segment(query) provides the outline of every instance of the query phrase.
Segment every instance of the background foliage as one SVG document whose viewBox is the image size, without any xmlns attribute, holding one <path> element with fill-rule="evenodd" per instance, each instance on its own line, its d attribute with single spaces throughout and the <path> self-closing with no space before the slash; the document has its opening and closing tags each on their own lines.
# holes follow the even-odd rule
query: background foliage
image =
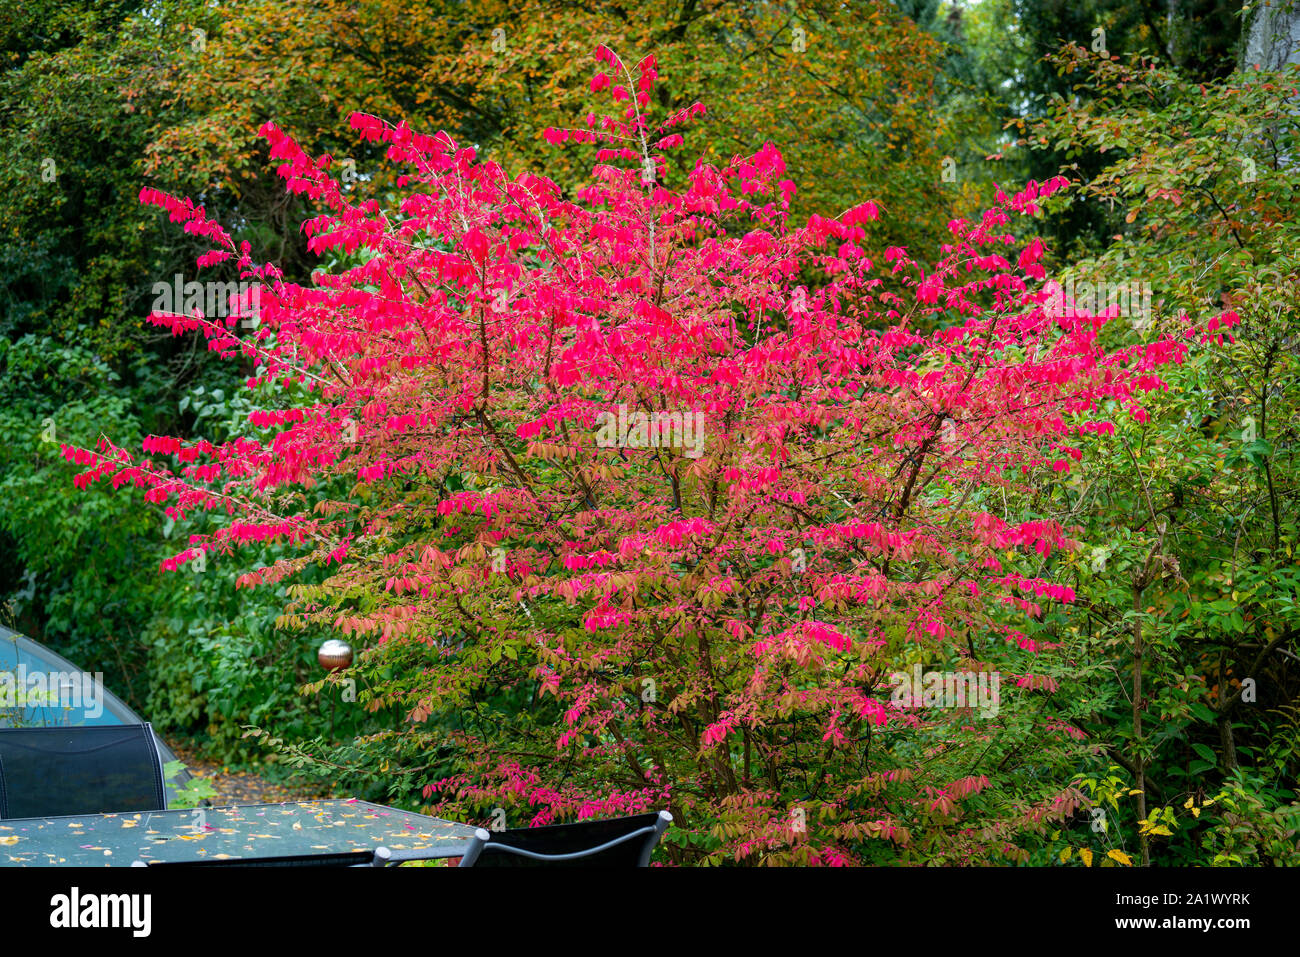
<svg viewBox="0 0 1300 957">
<path fill-rule="evenodd" d="M 1198 319 L 1232 307 L 1243 319 L 1223 348 L 1195 350 L 1149 403 L 1149 416 L 1086 448 L 1083 467 L 1007 497 L 1008 521 L 1054 520 L 1072 528 L 1080 549 L 1044 560 L 1041 572 L 1072 586 L 1079 600 L 1049 607 L 1040 627 L 1067 649 L 1051 704 L 1074 727 L 1073 745 L 1049 749 L 1014 722 L 984 769 L 992 783 L 969 802 L 974 821 L 1047 795 L 1065 795 L 1070 814 L 1014 840 L 1009 859 L 1042 864 L 1119 864 L 1107 851 L 1167 864 L 1297 863 L 1300 718 L 1296 600 L 1297 200 L 1295 75 L 1239 71 L 1242 5 L 1218 0 L 1139 2 L 813 3 L 649 2 L 635 16 L 611 2 L 231 2 L 218 7 L 195 0 L 38 0 L 0 4 L 0 576 L 12 624 L 96 671 L 154 723 L 232 763 L 274 756 L 345 791 L 419 807 L 440 752 L 401 735 L 402 660 L 368 663 L 357 677 L 394 697 L 373 711 L 345 704 L 314 662 L 326 629 L 285 629 L 283 588 L 234 589 L 241 566 L 158 574 L 181 536 L 206 530 L 200 519 L 173 527 L 129 495 L 98 487 L 74 494 L 58 443 L 93 447 L 101 434 L 129 448 L 151 433 L 228 439 L 251 410 L 240 370 L 144 322 L 153 283 L 192 273 L 199 244 L 136 199 L 143 184 L 190 196 L 297 281 L 317 264 L 298 225 L 312 211 L 304 197 L 283 192 L 256 127 L 273 118 L 312 151 L 353 161 L 351 189 L 389 202 L 397 188 L 373 147 L 356 145 L 345 118 L 360 109 L 428 131 L 443 128 L 514 171 L 539 164 L 566 190 L 583 175 L 542 150 L 541 129 L 569 123 L 589 102 L 590 50 L 601 41 L 633 58 L 654 51 L 666 76 L 661 105 L 709 104 L 704 136 L 716 163 L 776 141 L 801 189 L 794 216 L 834 215 L 867 198 L 886 212 L 868 228 L 875 247 L 904 246 L 921 263 L 936 262 L 948 219 L 986 206 L 994 190 L 1065 171 L 1076 187 L 1051 202 L 1041 223 L 1051 267 L 1081 282 L 1148 282 L 1154 293 L 1150 322 L 1108 325 L 1109 348 L 1148 340 L 1186 314 Z M 901 860 L 961 861 L 958 845 L 937 840 Z M 263 750 L 241 736 L 249 725 L 278 742 Z"/>
</svg>

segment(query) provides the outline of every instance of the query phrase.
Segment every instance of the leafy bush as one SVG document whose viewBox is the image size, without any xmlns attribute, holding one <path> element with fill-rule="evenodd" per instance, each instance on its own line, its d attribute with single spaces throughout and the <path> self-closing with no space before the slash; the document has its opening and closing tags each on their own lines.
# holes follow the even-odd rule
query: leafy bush
<svg viewBox="0 0 1300 957">
<path fill-rule="evenodd" d="M 401 714 L 337 751 L 276 739 L 292 761 L 374 781 L 454 817 L 540 823 L 669 805 L 679 822 L 665 848 L 674 862 L 818 863 L 1028 860 L 1044 827 L 1096 802 L 1057 775 L 1090 759 L 1081 708 L 1054 695 L 1088 647 L 1052 619 L 1076 594 L 1042 572 L 1076 545 L 1062 522 L 1013 517 L 1048 477 L 1071 473 L 1092 438 L 1116 431 L 1115 417 L 1146 421 L 1140 395 L 1164 385 L 1156 372 L 1216 335 L 1191 320 L 1142 347 L 1102 348 L 1106 316 L 1057 310 L 1043 286 L 1042 241 L 1013 232 L 1064 180 L 1030 185 L 972 222 L 958 219 L 933 271 L 896 246 L 874 256 L 862 244 L 880 210 L 871 202 L 794 227 L 787 219 L 795 188 L 775 147 L 673 176 L 667 159 L 702 106 L 664 112 L 652 95 L 659 77 L 652 57 L 630 69 L 604 47 L 592 90 L 610 92 L 616 115 L 590 117 L 586 129 L 547 131 L 550 142 L 595 149 L 592 184 L 569 196 L 540 174 L 507 175 L 442 134 L 432 138 L 358 113 L 352 125 L 407 170 L 399 209 L 353 198 L 275 125 L 262 130 L 289 186 L 330 209 L 304 224 L 314 252 L 366 250 L 359 264 L 316 274 L 312 286 L 287 282 L 191 203 L 148 189 L 141 196 L 214 244 L 199 265 L 228 261 L 267 284 L 258 331 L 242 339 L 231 320 L 155 313 L 154 323 L 203 335 L 215 352 L 252 361 L 256 430 L 220 443 L 149 436 L 142 461 L 110 441 L 64 453 L 88 469 L 77 481 L 138 485 L 173 517 L 229 515 L 199 530 L 163 568 L 230 556 L 239 545 L 288 549 L 235 584 L 272 586 L 296 576 L 280 626 L 331 631 L 368 643 L 355 669 L 314 687 L 358 681 L 357 704 Z M 972 681 L 955 700 L 933 699 L 935 674 Z M 1025 776 L 1041 766 L 1044 783 L 1024 788 Z"/>
</svg>

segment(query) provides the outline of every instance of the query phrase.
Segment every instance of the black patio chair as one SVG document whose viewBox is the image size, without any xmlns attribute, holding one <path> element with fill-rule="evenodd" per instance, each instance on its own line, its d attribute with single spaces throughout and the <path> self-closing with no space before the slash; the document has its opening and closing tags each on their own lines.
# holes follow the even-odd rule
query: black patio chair
<svg viewBox="0 0 1300 957">
<path fill-rule="evenodd" d="M 477 830 L 461 860 L 460 867 L 527 867 L 550 866 L 586 867 L 648 867 L 652 850 L 673 819 L 668 811 L 616 818 L 582 821 L 577 823 L 505 830 L 494 833 L 482 828 Z"/>
<path fill-rule="evenodd" d="M 166 802 L 163 772 L 152 727 L 146 723 L 132 725 L 14 728 L 0 728 L 0 819 L 137 811 L 163 810 Z"/>
</svg>

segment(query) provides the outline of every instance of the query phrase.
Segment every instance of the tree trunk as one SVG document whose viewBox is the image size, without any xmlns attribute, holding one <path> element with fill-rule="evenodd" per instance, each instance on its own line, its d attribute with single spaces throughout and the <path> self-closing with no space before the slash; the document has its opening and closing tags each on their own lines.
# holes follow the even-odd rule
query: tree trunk
<svg viewBox="0 0 1300 957">
<path fill-rule="evenodd" d="M 1295 0 L 1260 0 L 1245 20 L 1239 66 L 1242 70 L 1256 68 L 1275 70 L 1292 63 L 1300 63 L 1300 3 Z"/>
</svg>

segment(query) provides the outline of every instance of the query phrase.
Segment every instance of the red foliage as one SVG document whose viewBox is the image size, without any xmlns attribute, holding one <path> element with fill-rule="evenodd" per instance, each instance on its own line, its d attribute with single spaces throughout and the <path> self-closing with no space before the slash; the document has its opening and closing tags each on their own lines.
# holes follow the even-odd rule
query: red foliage
<svg viewBox="0 0 1300 957">
<path fill-rule="evenodd" d="M 1107 433 L 1116 410 L 1140 415 L 1139 394 L 1162 385 L 1156 370 L 1185 354 L 1176 337 L 1108 352 L 1098 344 L 1105 317 L 1050 313 L 1039 241 L 1012 232 L 1063 179 L 1004 195 L 978 222 L 955 221 L 940 263 L 928 272 L 902 248 L 871 254 L 861 225 L 881 215 L 873 202 L 794 226 L 786 217 L 795 188 L 774 145 L 718 168 L 699 163 L 679 182 L 663 183 L 664 157 L 702 106 L 653 119 L 654 62 L 630 71 L 604 47 L 592 89 L 612 97 L 617 115 L 591 115 L 584 130 L 547 131 L 550 142 L 598 146 L 592 184 L 570 197 L 539 173 L 509 174 L 450 140 L 357 114 L 352 126 L 409 170 L 414 189 L 394 212 L 350 199 L 327 171 L 273 124 L 262 129 L 290 191 L 304 192 L 329 210 L 303 225 L 312 250 L 358 253 L 354 265 L 299 286 L 252 259 L 190 203 L 144 191 L 187 228 L 237 256 L 242 276 L 267 282 L 258 331 L 242 339 L 221 323 L 194 317 L 154 316 L 177 332 L 202 330 L 213 349 L 257 359 L 250 385 L 269 407 L 250 416 L 250 435 L 222 446 L 151 437 L 144 450 L 186 463 L 175 473 L 111 447 L 64 452 L 88 469 L 79 484 L 107 477 L 143 486 L 177 518 L 194 509 L 224 509 L 233 519 L 167 564 L 250 540 L 310 543 L 302 558 L 243 576 L 245 585 L 280 579 L 310 560 L 339 563 L 329 590 L 302 590 L 296 613 L 373 642 L 369 659 L 399 663 L 404 677 L 388 691 L 414 718 L 407 737 L 466 708 L 498 707 L 490 722 L 431 733 L 426 742 L 452 747 L 457 772 L 425 783 L 440 809 L 465 814 L 524 807 L 535 822 L 671 805 L 679 820 L 672 856 L 850 864 L 934 821 L 954 819 L 989 785 L 988 768 L 914 758 L 926 729 L 955 720 L 951 713 L 897 706 L 890 675 L 918 660 L 1024 674 L 1041 645 L 1028 631 L 1046 603 L 1072 601 L 1071 589 L 1016 570 L 1018 555 L 1046 558 L 1073 544 L 1056 523 L 1006 520 L 1002 503 L 1042 470 L 1070 470 L 1088 433 Z M 335 477 L 356 480 L 352 494 L 299 514 L 281 514 L 273 495 Z M 1006 847 L 1000 831 L 960 842 L 993 856 Z M 983 720 L 966 708 L 955 719 L 970 741 Z"/>
</svg>

